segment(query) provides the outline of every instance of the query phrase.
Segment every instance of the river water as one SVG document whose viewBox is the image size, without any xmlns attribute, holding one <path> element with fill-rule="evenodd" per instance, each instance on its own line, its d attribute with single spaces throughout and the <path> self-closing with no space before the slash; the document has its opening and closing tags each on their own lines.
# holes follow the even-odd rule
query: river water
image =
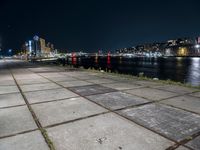
<svg viewBox="0 0 200 150">
<path fill-rule="evenodd" d="M 200 86 L 200 58 L 194 58 L 196 57 L 191 58 L 175 57 L 171 57 L 173 58 L 168 58 L 150 59 L 140 58 L 135 60 L 125 60 L 126 63 L 128 63 L 127 67 L 122 67 L 127 65 L 123 64 L 123 61 L 120 66 L 122 73 L 126 73 L 127 72 L 134 75 L 138 75 L 141 72 L 143 72 L 145 76 L 153 78 L 158 78 L 164 80 L 170 79 L 171 80 L 180 82 L 184 83 L 188 83 L 193 85 L 196 86 Z"/>
<path fill-rule="evenodd" d="M 194 86 L 200 86 L 200 57 L 176 57 L 156 58 L 152 58 L 136 57 L 132 58 L 116 57 L 90 57 L 88 58 L 82 58 L 81 60 L 81 64 L 76 63 L 78 64 L 76 65 L 81 65 L 85 67 L 86 68 L 93 68 L 107 70 L 111 70 L 111 71 L 125 74 L 129 74 L 137 76 L 142 73 L 147 77 L 156 78 L 164 80 L 170 79 L 170 80 L 184 83 L 188 83 Z M 78 63 L 78 58 L 77 61 Z"/>
</svg>

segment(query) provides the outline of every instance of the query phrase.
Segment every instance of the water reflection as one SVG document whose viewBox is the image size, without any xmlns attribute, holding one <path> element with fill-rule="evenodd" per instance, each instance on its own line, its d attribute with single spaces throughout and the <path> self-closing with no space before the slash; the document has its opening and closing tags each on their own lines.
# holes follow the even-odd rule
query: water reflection
<svg viewBox="0 0 200 150">
<path fill-rule="evenodd" d="M 192 84 L 193 85 L 197 86 L 200 85 L 200 58 L 191 58 L 191 64 L 188 71 L 187 78 L 187 82 Z"/>
<path fill-rule="evenodd" d="M 135 57 L 131 58 L 119 57 L 112 57 L 109 55 L 106 57 L 102 57 L 96 56 L 91 58 L 87 58 L 82 60 L 82 64 L 85 68 L 89 68 L 89 67 L 97 69 L 110 70 L 114 72 L 119 72 L 119 73 L 136 75 L 136 77 L 139 73 L 143 72 L 145 76 L 153 78 L 158 78 L 164 80 L 170 79 L 171 80 L 180 82 L 185 83 L 189 83 L 196 86 L 200 86 L 200 58 L 198 57 L 177 57 L 155 58 L 151 58 Z"/>
</svg>

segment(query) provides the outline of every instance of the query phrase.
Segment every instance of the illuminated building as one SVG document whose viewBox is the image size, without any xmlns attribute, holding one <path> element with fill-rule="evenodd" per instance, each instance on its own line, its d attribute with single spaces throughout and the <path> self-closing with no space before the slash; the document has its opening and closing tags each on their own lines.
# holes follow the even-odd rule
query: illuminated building
<svg viewBox="0 0 200 150">
<path fill-rule="evenodd" d="M 33 55 L 35 50 L 34 49 L 34 41 L 33 40 L 29 40 L 28 43 L 28 53 L 29 55 Z"/>
<path fill-rule="evenodd" d="M 200 37 L 197 37 L 196 40 L 196 44 L 200 44 Z"/>
<path fill-rule="evenodd" d="M 33 56 L 40 57 L 49 56 L 52 51 L 53 53 L 54 49 L 54 45 L 49 42 L 48 43 L 47 45 L 45 39 L 41 38 L 37 36 L 35 36 L 34 35 L 33 40 L 29 40 L 24 43 L 26 44 L 23 44 L 21 51 L 21 53 L 23 53 Z"/>
<path fill-rule="evenodd" d="M 45 53 L 46 48 L 45 39 L 41 38 L 38 40 L 40 41 L 40 45 L 41 53 Z"/>
<path fill-rule="evenodd" d="M 47 54 L 51 52 L 51 51 L 50 47 L 46 47 L 45 50 L 46 55 Z"/>
<path fill-rule="evenodd" d="M 179 47 L 178 50 L 177 55 L 180 56 L 188 56 L 189 52 L 187 47 Z"/>
<path fill-rule="evenodd" d="M 54 45 L 52 44 L 50 46 L 52 52 L 54 49 Z"/>
<path fill-rule="evenodd" d="M 51 53 L 54 49 L 53 50 L 54 47 L 52 46 L 54 45 L 49 42 L 48 41 L 47 45 L 45 39 L 41 38 L 40 38 L 39 42 L 40 40 L 40 47 L 42 56 L 43 54 L 46 55 L 50 54 L 50 51 Z"/>
<path fill-rule="evenodd" d="M 169 48 L 168 47 L 165 51 L 165 56 L 173 56 L 173 51 Z"/>
<path fill-rule="evenodd" d="M 36 56 L 40 56 L 41 52 L 40 47 L 39 38 L 36 34 L 33 38 L 34 44 L 34 53 Z"/>
<path fill-rule="evenodd" d="M 177 44 L 177 40 L 169 40 L 167 41 L 168 45 L 169 46 L 176 46 Z"/>
</svg>

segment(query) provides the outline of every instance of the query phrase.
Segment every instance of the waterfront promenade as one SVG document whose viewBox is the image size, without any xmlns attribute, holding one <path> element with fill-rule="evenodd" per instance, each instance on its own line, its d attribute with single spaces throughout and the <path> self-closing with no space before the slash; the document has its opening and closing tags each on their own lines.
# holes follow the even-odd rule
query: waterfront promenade
<svg viewBox="0 0 200 150">
<path fill-rule="evenodd" d="M 200 150 L 200 90 L 181 86 L 164 84 L 158 81 L 140 80 L 135 77 L 129 77 L 105 73 L 88 71 L 81 69 L 75 69 L 64 67 L 34 64 L 18 60 L 6 59 L 8 60 L 0 60 L 0 150 L 46 150 L 50 149 L 63 150 L 163 150 L 167 149 L 188 150 Z"/>
</svg>

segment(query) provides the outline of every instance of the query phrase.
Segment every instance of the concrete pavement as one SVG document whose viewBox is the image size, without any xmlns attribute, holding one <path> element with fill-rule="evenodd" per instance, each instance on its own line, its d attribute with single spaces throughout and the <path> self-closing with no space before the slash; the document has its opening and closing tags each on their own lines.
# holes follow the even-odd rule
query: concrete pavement
<svg viewBox="0 0 200 150">
<path fill-rule="evenodd" d="M 185 150 L 200 150 L 200 91 L 194 88 L 190 88 L 174 85 L 168 85 L 157 82 L 142 80 L 135 78 L 130 79 L 112 74 L 102 73 L 56 66 L 48 66 L 28 63 L 18 60 L 6 59 L 8 60 L 0 60 L 0 150 L 45 150 L 49 149 L 64 150 L 161 150 L 170 149 Z"/>
</svg>

